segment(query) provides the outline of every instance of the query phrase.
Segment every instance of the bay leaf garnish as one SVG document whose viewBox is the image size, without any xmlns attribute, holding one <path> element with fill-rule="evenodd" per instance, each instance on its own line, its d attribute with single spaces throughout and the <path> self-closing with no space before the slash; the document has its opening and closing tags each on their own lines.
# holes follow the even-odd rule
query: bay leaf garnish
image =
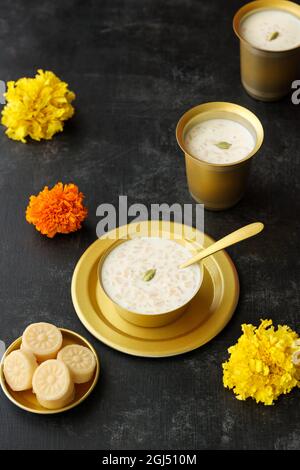
<svg viewBox="0 0 300 470">
<path fill-rule="evenodd" d="M 150 269 L 146 271 L 143 276 L 143 281 L 147 282 L 151 281 L 154 277 L 156 273 L 156 269 Z"/>
<path fill-rule="evenodd" d="M 278 38 L 279 34 L 279 32 L 277 31 L 273 31 L 275 32 L 270 33 L 268 37 L 268 41 L 272 41 Z"/>
<path fill-rule="evenodd" d="M 225 141 L 220 141 L 222 142 L 219 142 L 215 144 L 218 148 L 227 150 L 228 149 L 230 148 L 232 144 Z"/>
</svg>

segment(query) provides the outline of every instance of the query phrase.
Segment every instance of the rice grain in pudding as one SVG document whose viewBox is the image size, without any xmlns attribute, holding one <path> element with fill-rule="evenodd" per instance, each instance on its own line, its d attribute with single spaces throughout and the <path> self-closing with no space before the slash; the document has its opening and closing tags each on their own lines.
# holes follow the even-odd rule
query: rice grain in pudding
<svg viewBox="0 0 300 470">
<path fill-rule="evenodd" d="M 241 124 L 231 119 L 211 119 L 199 123 L 192 127 L 185 135 L 185 144 L 187 152 L 198 159 L 209 163 L 218 164 L 230 164 L 241 160 L 247 156 L 255 148 L 255 140 L 253 136 L 247 128 Z"/>
<path fill-rule="evenodd" d="M 279 51 L 288 50 L 300 46 L 300 19 L 287 11 L 276 9 L 261 9 L 247 16 L 241 23 L 241 36 L 254 47 L 264 50 L 273 51 Z"/>
<path fill-rule="evenodd" d="M 182 306 L 190 300 L 199 288 L 201 277 L 201 271 L 197 264 L 184 269 L 179 269 L 179 265 L 192 257 L 192 253 L 187 248 L 172 240 L 155 237 L 142 237 L 123 242 L 110 252 L 103 262 L 101 274 L 102 285 L 107 295 L 117 304 L 130 311 L 143 314 L 159 314 L 170 311 Z M 151 279 L 145 280 L 149 271 Z"/>
</svg>

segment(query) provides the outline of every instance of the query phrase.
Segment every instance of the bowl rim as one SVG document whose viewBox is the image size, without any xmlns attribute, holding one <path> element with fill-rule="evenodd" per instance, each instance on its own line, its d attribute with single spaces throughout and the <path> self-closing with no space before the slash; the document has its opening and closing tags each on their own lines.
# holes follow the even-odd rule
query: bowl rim
<svg viewBox="0 0 300 470">
<path fill-rule="evenodd" d="M 24 405 L 14 398 L 8 389 L 4 374 L 4 360 L 7 355 L 21 345 L 22 336 L 15 339 L 6 349 L 1 359 L 0 366 L 0 384 L 3 391 L 7 398 L 18 407 L 26 411 L 36 414 L 57 414 L 71 409 L 77 406 L 89 396 L 95 387 L 98 381 L 100 373 L 100 361 L 97 352 L 89 341 L 78 333 L 71 330 L 65 328 L 57 327 L 62 333 L 68 334 L 76 337 L 84 343 L 93 353 L 95 357 L 96 363 L 96 367 L 93 380 L 88 390 L 77 400 L 72 402 L 66 406 L 58 409 L 34 409 L 28 406 Z"/>
<path fill-rule="evenodd" d="M 119 304 L 108 295 L 103 285 L 102 280 L 101 273 L 101 269 L 106 258 L 118 245 L 122 243 L 134 239 L 130 237 L 118 239 L 113 243 L 104 251 L 99 260 L 97 268 L 97 275 L 99 284 L 103 293 L 117 308 L 135 315 L 143 317 L 150 317 L 152 316 L 157 318 L 164 315 L 170 315 L 178 309 L 186 307 L 194 298 L 198 293 L 201 287 L 203 280 L 203 267 L 201 263 L 197 263 L 200 272 L 199 279 L 199 284 L 192 296 L 184 303 L 173 309 L 166 311 L 158 313 L 147 313 L 137 312 L 126 308 Z M 183 240 L 191 244 L 195 242 L 185 239 Z M 153 237 L 149 236 L 144 238 L 163 238 L 161 237 Z M 139 237 L 138 235 L 133 238 L 143 238 L 144 236 Z M 166 231 L 162 231 L 162 233 L 166 233 Z M 172 240 L 172 241 L 176 242 L 176 239 Z"/>
<path fill-rule="evenodd" d="M 258 51 L 263 52 L 269 54 L 278 54 L 291 52 L 296 50 L 300 48 L 300 42 L 298 45 L 288 49 L 275 50 L 271 50 L 257 47 L 253 45 L 242 36 L 239 28 L 242 21 L 244 17 L 256 11 L 267 9 L 272 9 L 283 10 L 292 14 L 295 16 L 299 16 L 300 20 L 300 6 L 294 2 L 287 0 L 255 0 L 245 4 L 238 9 L 233 18 L 233 22 L 232 23 L 234 32 L 240 41 L 254 49 Z M 299 8 L 299 14 L 291 10 Z"/>
<path fill-rule="evenodd" d="M 247 108 L 237 104 L 229 102 L 216 102 L 205 102 L 188 109 L 180 118 L 176 127 L 176 139 L 179 146 L 185 155 L 187 155 L 200 165 L 202 165 L 213 168 L 232 168 L 237 167 L 251 158 L 258 152 L 262 145 L 264 140 L 264 130 L 261 122 L 255 114 Z M 235 162 L 227 163 L 215 163 L 207 162 L 196 157 L 186 150 L 184 140 L 184 131 L 187 125 L 192 119 L 201 114 L 206 112 L 210 112 L 213 111 L 220 111 L 230 114 L 235 114 L 242 117 L 246 121 L 253 127 L 256 133 L 256 142 L 254 147 L 251 152 L 242 159 Z"/>
</svg>

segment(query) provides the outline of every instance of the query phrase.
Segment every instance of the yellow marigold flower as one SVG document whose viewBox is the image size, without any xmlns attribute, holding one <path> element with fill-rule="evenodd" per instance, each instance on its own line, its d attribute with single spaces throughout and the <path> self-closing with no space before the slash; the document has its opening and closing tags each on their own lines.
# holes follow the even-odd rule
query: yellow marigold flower
<svg viewBox="0 0 300 470">
<path fill-rule="evenodd" d="M 286 325 L 278 325 L 277 331 L 272 324 L 272 320 L 262 320 L 258 328 L 250 324 L 243 324 L 242 329 L 243 333 L 236 344 L 228 349 L 230 356 L 229 360 L 223 364 L 223 382 L 225 387 L 233 390 L 239 400 L 244 400 L 249 397 L 254 398 L 258 404 L 260 402 L 266 405 L 272 405 L 279 395 L 289 393 L 294 387 L 298 385 L 297 376 L 297 367 L 293 363 L 291 358 L 294 342 L 298 337 L 297 333 L 293 331 Z"/>
<path fill-rule="evenodd" d="M 6 134 L 12 139 L 21 141 L 26 144 L 26 137 L 29 136 L 33 139 L 39 141 L 42 139 L 51 139 L 55 133 L 63 130 L 63 123 L 74 114 L 74 109 L 71 103 L 75 98 L 75 94 L 68 90 L 68 84 L 60 80 L 53 72 L 49 71 L 38 70 L 35 78 L 22 78 L 16 81 L 9 81 L 7 84 L 7 91 L 4 95 L 6 99 L 7 103 L 2 112 L 2 118 L 1 123 L 7 127 Z"/>
<path fill-rule="evenodd" d="M 87 209 L 82 203 L 84 196 L 75 184 L 67 184 L 57 183 L 52 189 L 48 189 L 47 185 L 37 196 L 31 196 L 29 204 L 26 210 L 26 220 L 30 223 L 34 225 L 37 230 L 52 239 L 58 233 L 68 233 L 73 232 L 81 228 L 81 224 L 87 215 Z"/>
</svg>

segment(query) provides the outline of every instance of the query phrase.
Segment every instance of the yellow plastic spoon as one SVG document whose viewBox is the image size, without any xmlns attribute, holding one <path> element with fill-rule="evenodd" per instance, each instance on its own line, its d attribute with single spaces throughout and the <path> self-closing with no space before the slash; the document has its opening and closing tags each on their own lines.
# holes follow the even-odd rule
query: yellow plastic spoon
<svg viewBox="0 0 300 470">
<path fill-rule="evenodd" d="M 261 232 L 264 227 L 264 223 L 257 222 L 245 226 L 235 231 L 214 243 L 207 248 L 203 250 L 192 258 L 187 261 L 179 266 L 180 269 L 185 268 L 195 263 L 200 261 L 209 256 L 217 252 L 230 246 L 253 236 Z"/>
</svg>

